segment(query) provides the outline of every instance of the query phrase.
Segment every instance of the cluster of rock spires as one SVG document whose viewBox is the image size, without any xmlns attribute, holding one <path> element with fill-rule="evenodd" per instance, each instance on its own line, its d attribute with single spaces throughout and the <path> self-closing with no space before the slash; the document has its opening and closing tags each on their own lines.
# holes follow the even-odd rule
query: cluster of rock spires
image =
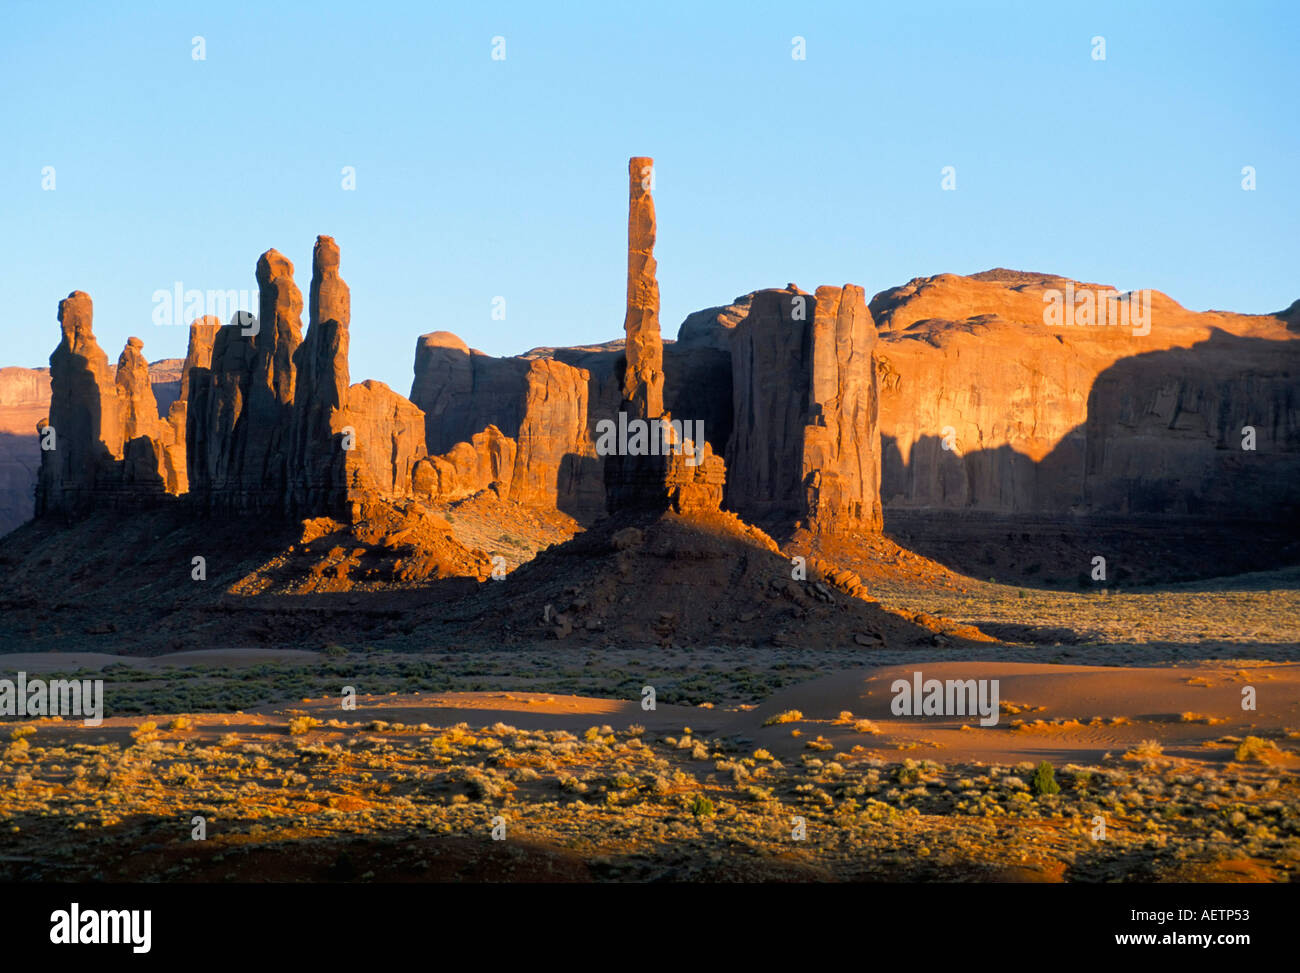
<svg viewBox="0 0 1300 973">
<path fill-rule="evenodd" d="M 490 360 L 444 332 L 420 338 L 411 401 L 375 381 L 349 385 L 350 292 L 339 274 L 339 249 L 330 237 L 317 238 L 305 338 L 302 333 L 303 302 L 289 260 L 273 249 L 258 260 L 259 308 L 224 325 L 210 317 L 193 323 L 179 392 L 166 421 L 158 418 L 140 340 L 130 339 L 113 380 L 92 332 L 90 297 L 77 291 L 59 306 L 64 339 L 51 357 L 52 396 L 48 424 L 55 429 L 55 447 L 44 452 L 37 492 L 37 514 L 79 514 L 95 506 L 132 505 L 178 494 L 205 512 L 359 519 L 370 503 L 414 496 L 447 501 L 488 489 L 517 502 L 556 507 L 587 521 L 607 512 L 638 509 L 719 510 L 724 504 L 757 517 L 788 516 L 830 529 L 881 526 L 873 328 L 861 288 L 821 288 L 814 299 L 798 291 L 761 293 L 735 332 L 736 353 L 702 343 L 667 356 L 660 332 L 651 159 L 636 157 L 629 162 L 628 280 L 624 343 L 619 347 L 524 359 Z M 601 422 L 654 424 L 663 448 L 601 451 L 598 426 Z M 723 451 L 739 475 L 729 491 Z"/>
<path fill-rule="evenodd" d="M 50 358 L 51 394 L 48 419 L 37 423 L 42 452 L 36 499 L 36 514 L 81 511 L 100 504 L 133 503 L 152 496 L 186 491 L 184 407 L 173 403 L 167 420 L 161 418 L 140 339 L 130 338 L 117 363 L 116 374 L 109 370 L 108 360 L 92 334 L 92 298 L 76 290 L 58 305 L 63 340 Z"/>
<path fill-rule="evenodd" d="M 120 359 L 114 384 L 92 330 L 90 297 L 77 291 L 59 305 L 64 339 L 51 357 L 51 404 L 47 426 L 54 428 L 53 447 L 43 450 L 36 504 L 37 514 L 78 514 L 97 506 L 133 505 L 177 494 L 206 512 L 357 517 L 357 505 L 410 494 L 413 465 L 425 455 L 422 414 L 407 400 L 378 381 L 349 385 L 348 356 L 349 292 L 338 271 L 340 250 L 331 238 L 321 236 L 315 243 L 307 336 L 302 337 L 302 297 L 293 279 L 293 264 L 273 249 L 258 260 L 259 314 L 241 312 L 226 326 L 209 316 L 192 323 L 178 396 L 165 423 L 159 420 L 139 339 L 131 338 Z"/>
<path fill-rule="evenodd" d="M 273 249 L 258 260 L 259 307 L 227 324 L 206 317 L 192 324 L 176 398 L 162 408 L 138 339 L 130 338 L 114 372 L 93 336 L 91 298 L 76 291 L 59 305 L 62 340 L 50 359 L 50 398 L 36 494 L 36 514 L 76 515 L 99 506 L 139 506 L 179 496 L 202 512 L 359 519 L 375 504 L 412 497 L 446 502 L 489 490 L 503 499 L 563 511 L 585 523 L 623 509 L 730 510 L 748 521 L 843 535 L 881 530 L 883 509 L 1057 515 L 1080 513 L 1269 517 L 1300 510 L 1300 411 L 1294 375 L 1300 361 L 1296 309 L 1276 315 L 1194 314 L 1156 293 L 1149 336 L 1138 340 L 1117 329 L 1050 329 L 1043 324 L 1044 292 L 1073 282 L 1049 275 L 1005 271 L 918 279 L 868 300 L 858 286 L 766 289 L 688 316 L 673 343 L 660 336 L 651 158 L 629 161 L 628 271 L 624 339 L 597 346 L 538 349 L 514 358 L 492 358 L 441 330 L 418 338 L 410 400 L 375 381 L 349 384 L 350 299 L 331 237 L 316 240 L 305 338 L 292 263 Z M 679 448 L 667 452 L 602 448 L 602 428 L 638 422 L 655 425 Z M 1237 441 L 1243 424 L 1256 428 L 1267 464 L 1245 459 Z"/>
</svg>

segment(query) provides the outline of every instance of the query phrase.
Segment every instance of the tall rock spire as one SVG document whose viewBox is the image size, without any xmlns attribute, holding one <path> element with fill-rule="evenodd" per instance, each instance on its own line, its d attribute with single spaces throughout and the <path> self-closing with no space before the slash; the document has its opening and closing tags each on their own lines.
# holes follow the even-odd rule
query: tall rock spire
<svg viewBox="0 0 1300 973">
<path fill-rule="evenodd" d="M 650 157 L 632 157 L 629 161 L 628 259 L 624 365 L 621 389 L 621 423 L 646 427 L 646 434 L 640 439 L 650 449 L 607 456 L 605 470 L 607 508 L 611 511 L 633 509 L 716 510 L 721 502 L 726 463 L 714 454 L 697 426 L 686 436 L 680 423 L 674 429 L 664 408 L 664 354 L 659 322 L 659 295 L 654 254 L 656 223 L 653 195 L 654 162 Z M 629 437 L 628 446 L 637 438 Z"/>
<path fill-rule="evenodd" d="M 309 330 L 294 356 L 296 380 L 290 466 L 291 478 L 290 507 L 298 509 L 341 510 L 346 500 L 346 458 L 341 433 L 348 423 L 345 418 L 349 397 L 349 347 L 350 291 L 339 274 L 340 250 L 332 236 L 318 236 L 313 251 L 313 275 L 310 289 Z"/>
<path fill-rule="evenodd" d="M 657 265 L 653 253 L 656 235 L 655 207 L 651 193 L 653 185 L 653 158 L 634 157 L 629 160 L 629 200 L 627 298 L 625 322 L 626 348 L 626 369 L 623 381 L 623 396 L 629 418 L 656 419 L 663 415 L 663 349 L 659 321 L 659 293 L 656 276 Z"/>
<path fill-rule="evenodd" d="M 89 294 L 76 290 L 59 303 L 58 317 L 63 339 L 50 357 L 51 395 L 49 422 L 40 426 L 42 438 L 51 444 L 43 449 L 36 505 L 37 514 L 77 511 L 89 503 L 96 485 L 98 471 L 109 461 L 122 458 L 123 443 L 118 396 L 105 353 L 98 344 L 92 331 L 93 305 Z"/>
</svg>

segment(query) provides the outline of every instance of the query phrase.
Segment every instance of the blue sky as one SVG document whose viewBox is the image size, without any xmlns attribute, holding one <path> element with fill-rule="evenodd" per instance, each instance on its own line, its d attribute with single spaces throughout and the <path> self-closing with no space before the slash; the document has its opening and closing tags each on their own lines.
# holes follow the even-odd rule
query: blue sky
<svg viewBox="0 0 1300 973">
<path fill-rule="evenodd" d="M 671 338 L 685 314 L 763 286 L 859 283 L 871 294 L 917 276 L 1005 267 L 1053 272 L 1125 288 L 1156 287 L 1192 308 L 1277 311 L 1300 296 L 1300 123 L 1293 66 L 1300 5 L 1282 3 L 944 4 L 801 3 L 510 4 L 378 3 L 6 3 L 0 21 L 0 252 L 2 365 L 43 366 L 57 341 L 56 302 L 74 288 L 93 295 L 98 339 L 113 360 L 130 334 L 143 338 L 149 359 L 184 355 L 186 329 L 153 325 L 153 293 L 181 281 L 188 289 L 253 290 L 256 257 L 271 246 L 293 259 L 305 294 L 315 234 L 336 236 L 353 299 L 351 376 L 378 378 L 407 394 L 418 334 L 448 329 L 489 354 L 513 354 L 537 345 L 604 341 L 621 333 L 625 284 L 627 157 L 655 156 L 661 322 Z M 1243 192 L 1241 168 L 1255 166 L 1258 189 Z M 942 167 L 955 166 L 957 190 L 941 190 Z M 806 61 L 791 59 L 792 37 L 806 38 Z M 343 166 L 356 167 L 356 190 L 341 189 Z M 1106 60 L 1093 60 L 1091 38 L 1105 37 Z M 491 59 L 493 37 L 505 37 L 505 61 Z M 42 167 L 54 166 L 56 189 L 42 190 Z M 192 59 L 193 36 L 204 37 L 206 61 Z M 495 296 L 506 298 L 506 320 L 492 320 Z"/>
</svg>

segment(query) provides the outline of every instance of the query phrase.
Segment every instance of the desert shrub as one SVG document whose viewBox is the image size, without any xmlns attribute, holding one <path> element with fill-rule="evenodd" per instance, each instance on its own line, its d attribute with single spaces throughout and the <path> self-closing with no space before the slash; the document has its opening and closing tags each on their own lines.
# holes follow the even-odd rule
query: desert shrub
<svg viewBox="0 0 1300 973">
<path fill-rule="evenodd" d="M 288 731 L 290 735 L 302 735 L 307 733 L 316 726 L 319 726 L 321 721 L 313 717 L 307 716 L 298 716 L 290 719 L 288 726 Z"/>
<path fill-rule="evenodd" d="M 1043 760 L 1037 767 L 1031 780 L 1030 789 L 1036 796 L 1051 795 L 1059 793 L 1060 787 L 1055 778 L 1053 766 L 1048 762 Z"/>
<path fill-rule="evenodd" d="M 188 730 L 194 728 L 194 723 L 192 719 L 186 716 L 176 716 L 168 725 L 168 730 L 173 731 Z"/>
<path fill-rule="evenodd" d="M 1277 751 L 1276 744 L 1272 741 L 1253 736 L 1248 736 L 1235 748 L 1234 759 L 1239 762 L 1258 761 L 1263 761 L 1265 754 L 1269 751 Z"/>
<path fill-rule="evenodd" d="M 323 654 L 329 657 L 339 657 L 348 655 L 348 650 L 343 646 L 336 643 L 328 643 L 323 650 Z"/>
<path fill-rule="evenodd" d="M 791 709 L 778 714 L 773 715 L 763 722 L 763 726 L 769 726 L 795 722 L 803 719 L 803 714 L 800 710 Z"/>
<path fill-rule="evenodd" d="M 692 813 L 697 819 L 707 817 L 713 816 L 716 812 L 715 806 L 711 800 L 703 795 L 697 794 L 691 804 L 690 809 Z"/>
<path fill-rule="evenodd" d="M 1163 751 L 1162 745 L 1159 741 L 1152 739 L 1148 739 L 1142 741 L 1134 748 L 1123 755 L 1129 759 L 1153 759 L 1162 755 Z"/>
</svg>

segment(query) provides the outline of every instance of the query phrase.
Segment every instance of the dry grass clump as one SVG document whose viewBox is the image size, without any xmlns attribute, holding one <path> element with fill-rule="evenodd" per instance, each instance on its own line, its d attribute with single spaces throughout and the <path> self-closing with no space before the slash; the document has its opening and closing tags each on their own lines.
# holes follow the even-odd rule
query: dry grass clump
<svg viewBox="0 0 1300 973">
<path fill-rule="evenodd" d="M 1280 750 L 1273 741 L 1253 736 L 1248 736 L 1235 748 L 1234 759 L 1239 762 L 1254 762 L 1267 763 L 1269 758 L 1280 754 Z"/>
<path fill-rule="evenodd" d="M 1148 739 L 1141 741 L 1136 747 L 1124 753 L 1124 759 L 1135 760 L 1153 760 L 1163 755 L 1163 746 L 1158 740 Z"/>
<path fill-rule="evenodd" d="M 796 709 L 790 709 L 774 715 L 764 721 L 763 726 L 771 726 L 785 724 L 803 720 L 804 718 L 802 712 Z"/>
<path fill-rule="evenodd" d="M 290 719 L 288 725 L 288 733 L 292 736 L 304 735 L 321 724 L 320 720 L 311 716 L 301 715 Z"/>
</svg>

